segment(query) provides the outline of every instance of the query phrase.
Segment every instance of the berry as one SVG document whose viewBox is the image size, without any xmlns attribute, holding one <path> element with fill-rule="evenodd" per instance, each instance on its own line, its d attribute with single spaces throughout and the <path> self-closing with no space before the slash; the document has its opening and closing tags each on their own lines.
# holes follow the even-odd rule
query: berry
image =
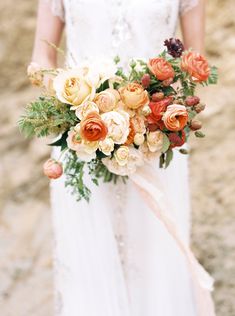
<svg viewBox="0 0 235 316">
<path fill-rule="evenodd" d="M 179 39 L 171 38 L 167 40 L 165 40 L 164 45 L 165 47 L 166 45 L 168 54 L 175 58 L 180 57 L 181 57 L 182 54 L 184 50 L 184 46 L 182 42 Z"/>
<path fill-rule="evenodd" d="M 149 74 L 144 74 L 141 80 L 141 82 L 144 88 L 148 88 L 150 84 L 150 79 L 151 81 L 150 76 Z"/>
<path fill-rule="evenodd" d="M 200 101 L 200 98 L 196 96 L 188 96 L 185 101 L 186 105 L 189 106 L 193 106 L 197 105 Z"/>
</svg>

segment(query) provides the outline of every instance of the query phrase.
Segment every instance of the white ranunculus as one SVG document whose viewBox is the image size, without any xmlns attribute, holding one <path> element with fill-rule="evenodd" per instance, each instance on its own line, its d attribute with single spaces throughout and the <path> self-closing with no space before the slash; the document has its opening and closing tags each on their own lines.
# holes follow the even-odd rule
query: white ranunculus
<svg viewBox="0 0 235 316">
<path fill-rule="evenodd" d="M 112 139 L 111 138 L 107 138 L 103 141 L 100 141 L 99 144 L 99 150 L 104 154 L 108 156 L 111 154 L 114 149 L 114 143 Z"/>
<path fill-rule="evenodd" d="M 113 142 L 117 144 L 124 144 L 126 141 L 129 134 L 129 126 L 130 124 L 129 119 L 129 115 L 124 111 L 109 111 L 111 112 L 104 113 L 100 116 L 105 123 L 108 128 L 108 137 L 112 138 Z"/>
<path fill-rule="evenodd" d="M 78 106 L 75 113 L 77 117 L 81 120 L 86 117 L 89 113 L 94 112 L 95 112 L 99 113 L 99 109 L 95 102 L 89 101 L 87 101 L 82 104 Z"/>
<path fill-rule="evenodd" d="M 129 152 L 128 159 L 127 163 L 123 166 L 121 166 L 115 158 L 116 157 L 110 158 L 103 158 L 102 161 L 109 171 L 115 174 L 122 176 L 128 176 L 136 172 L 137 168 L 143 165 L 144 161 L 143 160 L 143 156 L 141 152 L 133 147 L 129 147 Z"/>
</svg>

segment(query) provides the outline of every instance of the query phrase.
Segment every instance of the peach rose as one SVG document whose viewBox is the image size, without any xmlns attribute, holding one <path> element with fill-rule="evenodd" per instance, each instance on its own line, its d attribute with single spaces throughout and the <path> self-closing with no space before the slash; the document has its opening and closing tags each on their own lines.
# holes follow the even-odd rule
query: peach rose
<svg viewBox="0 0 235 316">
<path fill-rule="evenodd" d="M 97 94 L 94 100 L 98 107 L 101 112 L 107 112 L 111 111 L 116 108 L 117 104 L 120 99 L 120 96 L 117 90 L 109 88 Z"/>
<path fill-rule="evenodd" d="M 188 120 L 188 114 L 185 106 L 178 104 L 173 104 L 168 106 L 166 111 L 163 116 L 163 121 L 167 129 L 171 131 L 179 131 L 183 129 L 186 125 Z"/>
<path fill-rule="evenodd" d="M 130 122 L 133 124 L 135 133 L 145 133 L 146 129 L 146 124 L 145 126 L 146 120 L 146 118 L 144 116 L 140 115 L 136 115 L 130 119 Z"/>
<path fill-rule="evenodd" d="M 88 76 L 84 71 L 84 75 L 81 70 L 69 70 L 67 71 L 61 71 L 56 77 L 53 82 L 55 91 L 58 98 L 61 102 L 66 103 L 72 105 L 74 109 L 75 109 L 84 102 L 88 100 L 92 100 L 95 95 L 96 86 L 92 83 Z"/>
<path fill-rule="evenodd" d="M 181 69 L 189 74 L 194 82 L 199 82 L 199 83 L 207 80 L 210 74 L 210 69 L 207 61 L 203 56 L 198 53 L 191 51 L 187 52 L 182 55 L 181 65 Z"/>
<path fill-rule="evenodd" d="M 80 126 L 80 131 L 81 137 L 87 141 L 93 142 L 96 141 L 104 140 L 108 132 L 108 129 L 105 123 L 97 112 L 91 112 L 81 121 Z"/>
<path fill-rule="evenodd" d="M 121 98 L 121 99 L 125 105 L 129 108 L 134 110 L 144 106 L 149 103 L 149 98 L 148 93 L 143 87 L 143 86 L 137 83 L 130 83 L 125 86 L 120 88 L 119 91 Z"/>
<path fill-rule="evenodd" d="M 171 64 L 163 58 L 162 57 L 158 57 L 149 60 L 148 67 L 150 70 L 158 80 L 164 81 L 165 80 L 174 78 L 175 74 L 174 70 Z"/>
<path fill-rule="evenodd" d="M 63 168 L 61 163 L 53 159 L 49 159 L 44 163 L 43 168 L 44 174 L 50 179 L 56 179 L 60 177 L 63 173 Z"/>
</svg>

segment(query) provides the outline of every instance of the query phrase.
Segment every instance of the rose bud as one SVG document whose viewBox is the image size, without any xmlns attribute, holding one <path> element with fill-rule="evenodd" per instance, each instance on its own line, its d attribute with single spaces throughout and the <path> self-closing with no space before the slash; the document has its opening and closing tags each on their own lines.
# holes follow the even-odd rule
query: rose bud
<svg viewBox="0 0 235 316">
<path fill-rule="evenodd" d="M 141 80 L 141 82 L 144 88 L 148 88 L 150 84 L 150 75 L 148 74 L 144 74 Z"/>
<path fill-rule="evenodd" d="M 169 86 L 173 83 L 173 78 L 169 78 L 169 79 L 164 80 L 162 83 L 164 87 L 168 87 Z"/>
<path fill-rule="evenodd" d="M 63 173 L 63 168 L 61 163 L 53 159 L 49 159 L 44 163 L 43 168 L 44 174 L 50 179 L 56 179 L 60 177 Z"/>
<path fill-rule="evenodd" d="M 206 105 L 202 103 L 200 103 L 194 106 L 194 110 L 198 113 L 199 113 L 205 109 Z"/>
<path fill-rule="evenodd" d="M 196 96 L 188 96 L 185 101 L 186 105 L 189 106 L 193 106 L 197 105 L 200 101 L 200 98 Z"/>
<path fill-rule="evenodd" d="M 192 121 L 191 121 L 190 125 L 190 129 L 194 131 L 198 130 L 202 128 L 202 123 L 200 121 L 194 120 Z"/>
<path fill-rule="evenodd" d="M 164 99 L 164 93 L 162 92 L 157 92 L 153 94 L 151 98 L 152 101 L 155 102 L 162 101 L 160 100 Z"/>
</svg>

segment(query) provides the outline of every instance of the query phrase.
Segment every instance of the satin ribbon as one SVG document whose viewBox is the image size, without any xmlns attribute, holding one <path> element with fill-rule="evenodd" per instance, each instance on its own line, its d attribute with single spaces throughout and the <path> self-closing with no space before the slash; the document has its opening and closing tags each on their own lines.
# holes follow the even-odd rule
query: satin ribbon
<svg viewBox="0 0 235 316">
<path fill-rule="evenodd" d="M 181 238 L 173 219 L 169 215 L 167 211 L 169 207 L 167 200 L 162 189 L 163 187 L 161 184 L 159 179 L 154 171 L 152 166 L 148 164 L 143 167 L 138 168 L 137 172 L 129 177 L 133 182 L 143 197 L 145 201 L 159 221 L 162 223 L 168 232 L 173 238 L 178 245 L 179 249 L 186 259 L 189 269 L 191 272 L 196 302 L 198 316 L 215 316 L 214 306 L 210 291 L 213 291 L 213 286 L 214 280 L 200 264 L 189 247 Z"/>
</svg>

